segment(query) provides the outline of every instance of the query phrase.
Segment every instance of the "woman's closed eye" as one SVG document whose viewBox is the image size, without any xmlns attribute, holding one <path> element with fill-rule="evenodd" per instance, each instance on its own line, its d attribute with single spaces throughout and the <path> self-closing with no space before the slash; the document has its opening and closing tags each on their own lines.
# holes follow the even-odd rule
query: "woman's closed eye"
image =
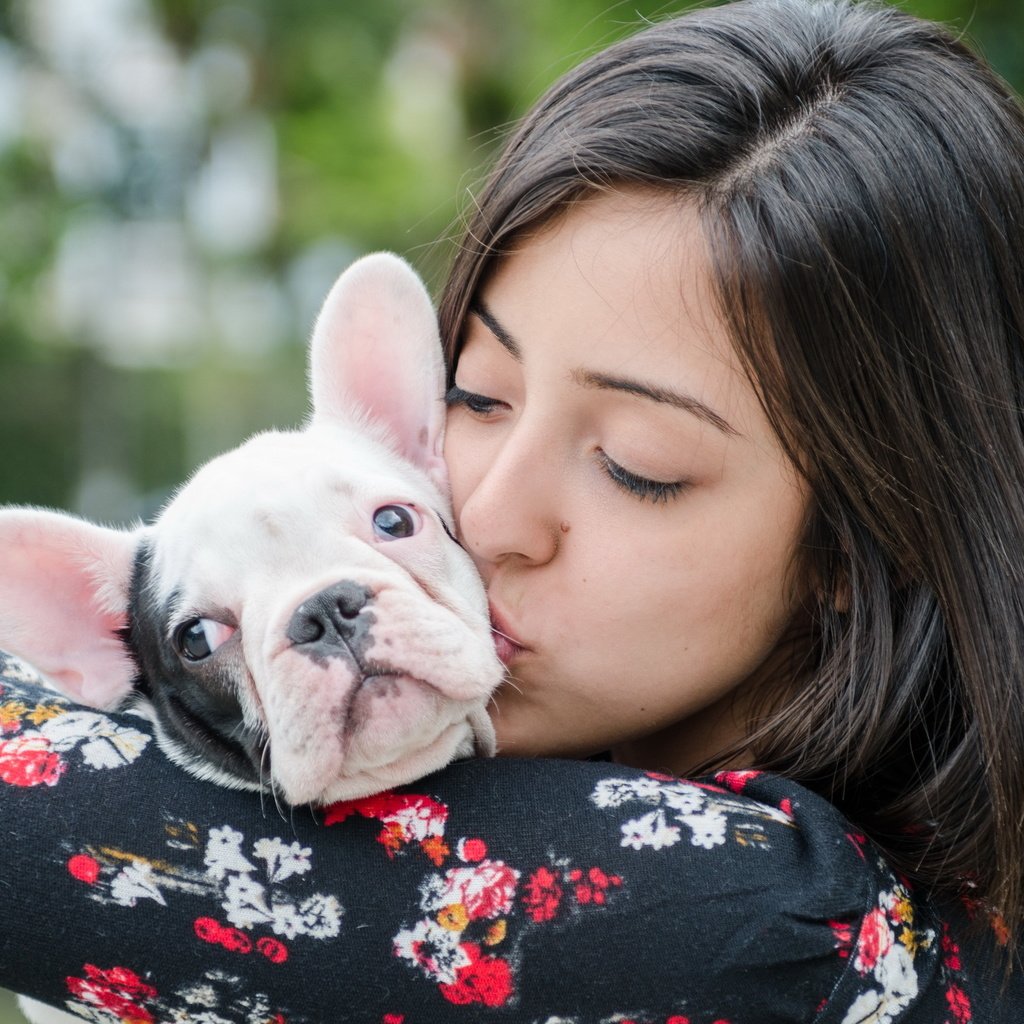
<svg viewBox="0 0 1024 1024">
<path fill-rule="evenodd" d="M 641 501 L 649 501 L 654 504 L 665 503 L 677 497 L 691 486 L 691 482 L 685 479 L 668 481 L 651 479 L 626 468 L 608 456 L 606 452 L 597 448 L 597 459 L 603 473 L 621 490 Z M 500 400 L 452 385 L 444 396 L 448 409 L 463 407 L 479 419 L 487 419 L 506 408 L 506 404 Z"/>
<path fill-rule="evenodd" d="M 643 501 L 648 500 L 655 504 L 676 498 L 691 486 L 689 480 L 661 481 L 651 479 L 632 472 L 615 462 L 602 450 L 598 448 L 597 457 L 604 472 L 621 489 Z"/>
<path fill-rule="evenodd" d="M 445 396 L 445 401 L 448 408 L 462 407 L 479 416 L 485 416 L 494 412 L 504 404 L 500 401 L 480 394 L 464 390 L 457 385 L 451 385 Z"/>
</svg>

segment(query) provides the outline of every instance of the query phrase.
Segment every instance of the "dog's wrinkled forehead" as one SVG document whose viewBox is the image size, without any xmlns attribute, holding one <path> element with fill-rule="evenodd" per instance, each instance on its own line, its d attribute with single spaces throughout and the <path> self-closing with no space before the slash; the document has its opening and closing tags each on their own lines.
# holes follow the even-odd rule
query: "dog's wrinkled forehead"
<svg viewBox="0 0 1024 1024">
<path fill-rule="evenodd" d="M 429 508 L 445 508 L 446 500 L 426 476 L 393 453 L 385 443 L 369 441 L 364 430 L 357 432 L 344 426 L 320 424 L 299 432 L 267 432 L 204 465 L 179 491 L 154 524 L 153 574 L 150 584 L 164 601 L 184 589 L 210 602 L 228 602 L 253 577 L 282 580 L 322 568 L 325 559 L 359 558 L 361 539 L 372 535 L 372 513 L 381 503 L 415 502 Z"/>
</svg>

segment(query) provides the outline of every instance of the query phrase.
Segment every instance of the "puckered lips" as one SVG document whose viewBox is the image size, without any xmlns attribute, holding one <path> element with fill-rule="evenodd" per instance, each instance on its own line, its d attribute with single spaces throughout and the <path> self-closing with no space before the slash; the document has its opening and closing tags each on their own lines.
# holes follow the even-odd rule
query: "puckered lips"
<svg viewBox="0 0 1024 1024">
<path fill-rule="evenodd" d="M 488 607 L 490 612 L 492 637 L 499 660 L 506 665 L 530 650 L 512 631 L 501 612 L 492 604 Z"/>
</svg>

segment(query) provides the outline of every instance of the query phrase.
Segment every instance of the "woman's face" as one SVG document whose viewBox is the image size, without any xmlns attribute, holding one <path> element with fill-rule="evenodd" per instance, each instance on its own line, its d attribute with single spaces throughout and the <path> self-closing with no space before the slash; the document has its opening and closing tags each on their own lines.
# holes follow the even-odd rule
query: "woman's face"
<svg viewBox="0 0 1024 1024">
<path fill-rule="evenodd" d="M 487 583 L 498 649 L 511 676 L 497 694 L 493 717 L 503 754 L 580 756 L 611 748 L 621 761 L 682 772 L 741 735 L 744 700 L 768 675 L 801 598 L 795 556 L 809 509 L 809 493 L 778 444 L 710 300 L 704 243 L 694 210 L 669 198 L 626 192 L 584 201 L 503 260 L 485 286 L 469 321 L 451 395 L 446 442 L 455 509 L 462 539 Z"/>
</svg>

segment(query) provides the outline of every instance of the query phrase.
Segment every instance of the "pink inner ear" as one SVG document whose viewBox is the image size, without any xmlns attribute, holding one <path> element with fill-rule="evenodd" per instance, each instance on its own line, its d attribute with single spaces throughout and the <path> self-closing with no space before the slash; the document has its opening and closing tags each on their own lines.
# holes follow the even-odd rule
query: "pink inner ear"
<svg viewBox="0 0 1024 1024">
<path fill-rule="evenodd" d="M 403 373 L 382 373 L 380 367 L 371 359 L 362 357 L 350 360 L 348 385 L 361 406 L 371 413 L 373 419 L 385 425 L 404 455 L 417 464 L 424 465 L 434 453 L 435 446 L 439 447 L 439 434 L 443 421 L 443 401 L 438 397 L 426 397 L 424 392 L 429 383 L 421 377 L 417 379 Z"/>
<path fill-rule="evenodd" d="M 311 379 L 316 416 L 348 419 L 354 408 L 362 409 L 371 419 L 386 428 L 397 443 L 402 454 L 434 475 L 439 470 L 445 410 L 443 400 L 444 374 L 436 317 L 425 288 L 411 267 L 394 255 L 377 253 L 358 261 L 340 277 L 325 301 L 311 344 Z"/>
<path fill-rule="evenodd" d="M 126 625 L 126 598 L 124 592 L 135 544 L 130 534 L 104 529 L 59 514 L 23 512 L 0 517 L 0 563 L 5 568 L 0 580 L 0 646 L 27 660 L 74 699 L 96 706 L 111 706 L 130 690 L 135 670 L 116 633 Z M 121 606 L 112 610 L 104 605 L 115 594 L 121 595 Z"/>
</svg>

